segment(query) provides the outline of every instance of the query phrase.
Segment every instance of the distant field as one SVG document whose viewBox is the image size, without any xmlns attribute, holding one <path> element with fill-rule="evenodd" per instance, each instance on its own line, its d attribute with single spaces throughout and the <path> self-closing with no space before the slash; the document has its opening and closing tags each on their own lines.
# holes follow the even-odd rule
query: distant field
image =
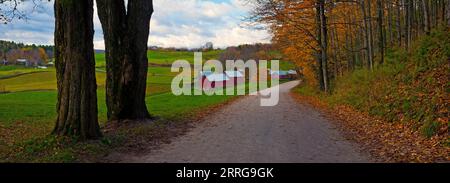
<svg viewBox="0 0 450 183">
<path fill-rule="evenodd" d="M 0 79 L 5 79 L 3 78 L 11 77 L 23 74 L 35 72 L 42 72 L 42 70 L 34 68 L 29 68 L 18 66 L 0 66 Z"/>
<path fill-rule="evenodd" d="M 148 51 L 148 55 L 149 61 L 150 64 L 169 65 L 173 63 L 174 61 L 179 60 L 185 60 L 192 64 L 194 63 L 194 52 L 186 51 L 158 51 L 150 50 L 152 51 Z M 203 63 L 204 62 L 208 60 L 214 59 L 218 59 L 223 50 L 211 50 L 213 51 L 202 52 Z M 96 61 L 96 67 L 100 68 L 105 67 L 105 54 L 103 53 L 98 53 L 95 55 Z M 284 61 L 280 61 L 280 69 L 285 70 L 291 69 L 295 67 L 292 63 Z"/>
<path fill-rule="evenodd" d="M 177 60 L 184 60 L 188 61 L 193 64 L 194 60 L 194 52 L 186 51 L 158 51 L 150 50 L 147 54 L 149 59 L 149 63 L 152 64 L 156 64 L 167 65 L 172 63 Z M 221 50 L 213 50 L 211 51 L 203 52 L 203 60 L 206 61 L 212 59 L 217 59 L 219 56 L 223 51 Z M 103 53 L 98 53 L 95 55 L 96 61 L 96 67 L 105 67 L 105 54 Z"/>
<path fill-rule="evenodd" d="M 17 92 L 26 91 L 49 90 L 56 90 L 56 73 L 55 69 L 51 68 L 51 69 L 42 70 L 41 72 L 35 72 L 21 75 L 5 79 L 0 79 L 0 92 Z M 170 73 L 170 68 L 166 67 L 149 67 L 148 78 L 147 82 L 148 84 L 148 95 L 151 95 L 155 93 L 167 92 L 170 88 L 170 84 L 172 79 L 177 73 Z M 96 72 L 97 82 L 98 88 L 102 90 L 105 86 L 106 78 L 106 72 Z"/>
</svg>

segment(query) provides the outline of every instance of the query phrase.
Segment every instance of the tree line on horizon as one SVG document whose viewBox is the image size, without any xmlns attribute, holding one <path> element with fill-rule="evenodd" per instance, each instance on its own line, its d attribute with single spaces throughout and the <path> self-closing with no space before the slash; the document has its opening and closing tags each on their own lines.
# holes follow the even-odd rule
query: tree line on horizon
<svg viewBox="0 0 450 183">
<path fill-rule="evenodd" d="M 17 43 L 13 41 L 6 41 L 0 40 L 0 61 L 4 60 L 10 62 L 8 63 L 13 63 L 18 59 L 26 59 L 35 65 L 41 63 L 41 64 L 46 62 L 53 58 L 53 51 L 54 47 L 49 45 L 40 45 L 32 44 L 30 45 L 21 43 Z"/>
</svg>

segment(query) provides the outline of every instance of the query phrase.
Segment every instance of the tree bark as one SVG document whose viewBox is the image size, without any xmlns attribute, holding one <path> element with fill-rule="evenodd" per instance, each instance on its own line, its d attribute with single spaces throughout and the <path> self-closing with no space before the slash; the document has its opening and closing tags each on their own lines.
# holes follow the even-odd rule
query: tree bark
<svg viewBox="0 0 450 183">
<path fill-rule="evenodd" d="M 316 29 L 317 41 L 317 45 L 319 45 L 320 49 L 318 49 L 316 57 L 317 59 L 317 64 L 318 66 L 317 71 L 319 86 L 321 90 L 321 91 L 325 91 L 325 84 L 323 74 L 322 55 L 322 51 L 321 47 L 322 41 L 321 28 L 321 24 L 320 7 L 318 3 L 316 5 Z"/>
<path fill-rule="evenodd" d="M 328 46 L 327 41 L 328 43 L 327 28 L 327 22 L 325 12 L 325 4 L 324 0 L 318 0 L 319 12 L 320 17 L 320 21 L 321 45 L 321 53 L 322 67 L 324 86 L 324 90 L 325 92 L 329 92 L 329 87 L 328 82 L 329 84 L 328 72 L 327 67 L 328 69 L 327 62 L 327 54 Z"/>
<path fill-rule="evenodd" d="M 397 36 L 398 46 L 402 47 L 402 31 L 401 18 L 402 14 L 401 11 L 401 7 L 400 9 L 401 5 L 400 0 L 397 0 L 396 15 L 397 17 L 396 18 Z"/>
<path fill-rule="evenodd" d="M 371 17 L 370 11 L 369 9 L 369 13 L 366 12 L 365 2 L 367 1 L 363 0 L 362 0 L 360 4 L 361 4 L 361 8 L 363 13 L 364 22 L 365 32 L 365 45 L 367 52 L 367 67 L 370 69 L 372 69 L 373 57 L 372 35 Z M 370 10 L 370 6 L 369 4 L 368 10 L 369 8 Z M 370 1 L 368 1 L 368 2 L 370 5 Z"/>
<path fill-rule="evenodd" d="M 138 0 L 128 1 L 128 5 L 126 8 L 124 1 L 106 0 L 97 0 L 98 14 L 103 28 L 106 52 L 107 73 L 106 92 L 106 100 L 108 111 L 108 120 L 138 119 L 138 120 L 150 118 L 145 101 L 146 85 L 148 67 L 147 50 L 147 45 L 149 33 L 150 21 L 153 10 L 152 0 Z"/>
<path fill-rule="evenodd" d="M 82 139 L 94 139 L 101 136 L 98 123 L 97 114 L 97 103 L 94 52 L 93 41 L 93 0 L 71 1 L 56 0 L 54 5 L 55 15 L 55 63 L 57 78 L 58 97 L 57 106 L 57 120 L 52 134 L 68 136 L 78 136 Z"/>
<path fill-rule="evenodd" d="M 426 34 L 429 34 L 430 30 L 430 22 L 429 11 L 429 7 L 428 0 L 420 0 L 422 1 L 423 15 L 424 29 Z"/>
<path fill-rule="evenodd" d="M 441 4 L 442 8 L 441 6 L 441 18 L 442 22 L 441 23 L 444 27 L 447 23 L 446 15 L 447 9 L 447 7 L 446 9 L 448 3 L 450 3 L 450 2 L 446 1 L 442 1 Z"/>
<path fill-rule="evenodd" d="M 405 26 L 405 34 L 406 32 L 405 39 L 405 45 L 407 49 L 409 49 L 411 40 L 412 21 L 411 8 L 411 1 L 405 0 L 404 4 L 405 8 L 404 8 L 406 13 L 405 18 L 406 23 Z"/>
<path fill-rule="evenodd" d="M 370 61 L 369 65 L 369 69 L 373 70 L 373 64 L 374 64 L 373 60 L 374 56 L 373 39 L 372 20 L 371 0 L 369 0 L 367 1 L 368 19 L 368 25 L 369 43 L 369 54 L 371 58 Z"/>
<path fill-rule="evenodd" d="M 336 61 L 335 65 L 336 64 L 335 68 L 337 72 L 335 73 L 337 74 L 336 76 L 343 74 L 343 68 L 341 68 L 342 66 L 340 62 L 341 55 L 339 54 L 341 53 L 340 46 L 339 41 L 340 43 L 339 36 L 336 25 L 335 27 L 334 25 L 333 32 L 333 38 L 334 56 L 335 54 L 334 58 Z"/>
<path fill-rule="evenodd" d="M 381 0 L 377 0 L 378 19 L 378 23 L 379 41 L 379 48 L 380 60 L 380 64 L 383 64 L 384 60 L 384 53 L 385 45 L 384 40 L 385 42 L 383 27 L 384 7 L 383 4 Z"/>
<path fill-rule="evenodd" d="M 446 17 L 447 21 L 446 19 L 447 27 L 447 28 L 450 27 L 450 2 L 446 2 Z"/>
<path fill-rule="evenodd" d="M 392 6 L 392 2 L 391 0 L 387 0 L 388 12 L 388 25 L 389 41 L 389 45 L 392 46 L 393 44 L 393 39 L 394 41 L 393 36 L 394 38 L 392 27 L 393 23 L 392 8 L 393 4 Z"/>
</svg>

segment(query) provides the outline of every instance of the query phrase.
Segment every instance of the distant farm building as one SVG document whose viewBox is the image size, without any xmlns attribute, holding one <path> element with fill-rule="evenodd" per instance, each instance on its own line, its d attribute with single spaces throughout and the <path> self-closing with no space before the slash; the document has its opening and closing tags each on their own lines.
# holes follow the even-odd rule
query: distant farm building
<svg viewBox="0 0 450 183">
<path fill-rule="evenodd" d="M 49 62 L 45 65 L 48 67 L 53 67 L 54 66 L 54 62 L 50 61 L 52 62 Z"/>
<path fill-rule="evenodd" d="M 231 82 L 230 86 L 234 85 L 238 85 L 243 83 L 245 82 L 245 78 L 243 74 L 239 71 L 225 71 L 226 76 L 230 79 L 228 82 Z"/>
<path fill-rule="evenodd" d="M 202 84 L 202 88 L 206 89 L 223 88 L 230 79 L 225 75 L 227 74 L 219 73 L 213 73 L 204 77 Z"/>
<path fill-rule="evenodd" d="M 293 70 L 290 70 L 288 71 L 289 79 L 293 79 L 291 80 L 296 79 L 298 78 L 298 75 L 297 71 Z"/>
<path fill-rule="evenodd" d="M 288 74 L 293 75 L 297 75 L 297 71 L 293 70 L 289 70 L 288 73 Z"/>
<path fill-rule="evenodd" d="M 289 79 L 289 75 L 288 71 L 270 71 L 270 74 L 273 79 Z"/>
<path fill-rule="evenodd" d="M 200 72 L 197 78 L 198 80 L 199 85 L 197 85 L 201 88 L 203 87 L 203 83 L 206 79 L 207 76 L 213 73 L 212 71 L 200 71 Z"/>
<path fill-rule="evenodd" d="M 30 67 L 30 62 L 26 59 L 17 59 L 16 62 L 17 65 L 23 65 L 28 67 L 29 65 Z"/>
</svg>

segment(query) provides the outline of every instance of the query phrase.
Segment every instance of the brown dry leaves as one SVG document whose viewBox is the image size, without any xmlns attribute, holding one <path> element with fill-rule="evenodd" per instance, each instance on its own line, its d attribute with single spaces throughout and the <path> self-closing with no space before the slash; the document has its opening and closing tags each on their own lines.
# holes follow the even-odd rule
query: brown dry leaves
<svg viewBox="0 0 450 183">
<path fill-rule="evenodd" d="M 352 107 L 340 105 L 333 107 L 329 106 L 318 98 L 306 96 L 301 96 L 296 93 L 292 93 L 293 97 L 299 102 L 309 104 L 322 111 L 329 117 L 333 118 L 339 128 L 348 139 L 358 142 L 364 150 L 370 153 L 375 161 L 380 162 L 418 162 L 422 163 L 439 162 L 450 162 L 450 147 L 444 145 L 448 139 L 448 135 L 435 136 L 431 138 L 427 138 L 421 135 L 417 130 L 413 130 L 411 125 L 404 123 L 390 123 L 374 117 L 369 116 L 367 113 L 358 112 Z"/>
</svg>

